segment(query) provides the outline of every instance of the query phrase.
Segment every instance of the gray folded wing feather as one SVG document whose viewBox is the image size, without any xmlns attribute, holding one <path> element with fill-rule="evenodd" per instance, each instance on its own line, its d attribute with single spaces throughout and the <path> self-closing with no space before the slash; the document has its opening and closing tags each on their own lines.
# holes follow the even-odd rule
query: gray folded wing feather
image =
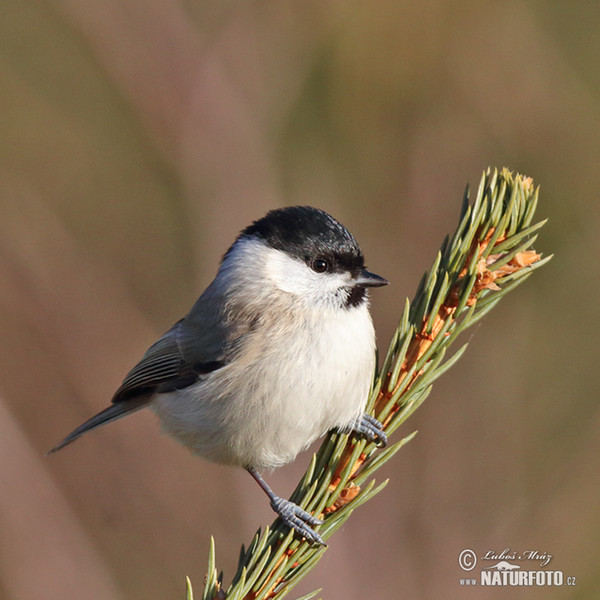
<svg viewBox="0 0 600 600">
<path fill-rule="evenodd" d="M 199 325 L 188 316 L 178 322 L 148 349 L 140 361 L 127 375 L 113 397 L 113 402 L 121 402 L 143 395 L 149 395 L 153 393 L 161 393 L 184 388 L 194 383 L 203 376 L 221 367 L 227 362 L 229 346 L 226 333 L 217 323 Z"/>
<path fill-rule="evenodd" d="M 111 405 L 75 429 L 49 452 L 54 452 L 77 439 L 87 432 L 119 419 L 148 405 L 153 394 L 166 392 L 187 387 L 228 362 L 239 341 L 249 329 L 246 325 L 238 325 L 235 331 L 224 324 L 226 320 L 221 312 L 222 304 L 209 286 L 206 293 L 198 300 L 188 315 L 177 323 L 149 348 L 140 361 L 128 374 L 114 396 Z"/>
</svg>

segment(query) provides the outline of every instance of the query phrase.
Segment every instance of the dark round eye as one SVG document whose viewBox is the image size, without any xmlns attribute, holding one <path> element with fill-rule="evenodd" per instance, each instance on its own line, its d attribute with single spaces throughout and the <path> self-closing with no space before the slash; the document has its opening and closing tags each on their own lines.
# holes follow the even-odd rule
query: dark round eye
<svg viewBox="0 0 600 600">
<path fill-rule="evenodd" d="M 314 260 L 313 260 L 310 266 L 317 273 L 322 273 L 326 272 L 329 268 L 329 265 L 327 261 L 323 259 L 319 258 Z"/>
</svg>

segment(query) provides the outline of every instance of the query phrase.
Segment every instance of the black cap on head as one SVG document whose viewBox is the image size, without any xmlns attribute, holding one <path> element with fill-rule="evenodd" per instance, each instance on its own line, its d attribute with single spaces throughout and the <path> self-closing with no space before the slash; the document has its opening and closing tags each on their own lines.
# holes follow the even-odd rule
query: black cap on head
<svg viewBox="0 0 600 600">
<path fill-rule="evenodd" d="M 265 217 L 258 220 L 243 230 L 240 236 L 255 236 L 261 239 L 272 248 L 282 251 L 309 264 L 316 259 L 326 259 L 334 270 L 346 270 L 357 273 L 364 267 L 364 258 L 354 237 L 340 222 L 322 210 L 307 206 L 293 206 L 270 211 Z"/>
</svg>

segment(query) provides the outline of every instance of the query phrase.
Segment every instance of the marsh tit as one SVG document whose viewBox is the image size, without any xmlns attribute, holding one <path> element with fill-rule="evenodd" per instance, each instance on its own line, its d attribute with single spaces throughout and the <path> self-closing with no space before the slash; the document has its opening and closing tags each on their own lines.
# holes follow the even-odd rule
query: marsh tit
<svg viewBox="0 0 600 600">
<path fill-rule="evenodd" d="M 216 276 L 188 313 L 147 350 L 138 364 L 127 375 L 112 399 L 112 404 L 74 430 L 50 452 L 58 450 L 85 433 L 148 406 L 158 415 L 164 430 L 196 454 L 218 463 L 245 468 L 268 495 L 272 507 L 286 524 L 310 542 L 324 543 L 320 535 L 312 528 L 322 522 L 292 502 L 276 495 L 258 472 L 283 465 L 329 430 L 352 431 L 382 445 L 387 441 L 380 422 L 364 413 L 375 363 L 375 335 L 368 307 L 367 288 L 387 285 L 387 280 L 366 270 L 363 256 L 354 237 L 343 225 L 321 209 L 295 206 L 274 210 L 244 229 L 223 257 Z"/>
</svg>

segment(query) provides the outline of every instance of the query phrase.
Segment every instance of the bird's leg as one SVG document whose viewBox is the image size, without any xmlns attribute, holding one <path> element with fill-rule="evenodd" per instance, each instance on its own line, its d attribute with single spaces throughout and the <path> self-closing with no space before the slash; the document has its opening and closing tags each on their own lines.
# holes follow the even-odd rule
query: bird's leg
<svg viewBox="0 0 600 600">
<path fill-rule="evenodd" d="M 387 437 L 383 429 L 383 424 L 373 417 L 365 413 L 352 426 L 352 431 L 364 438 L 370 442 L 377 442 L 378 447 L 385 447 L 387 444 Z"/>
<path fill-rule="evenodd" d="M 298 533 L 310 543 L 316 543 L 322 545 L 326 545 L 322 537 L 310 526 L 321 525 L 322 521 L 310 514 L 294 503 L 276 495 L 259 473 L 252 467 L 245 468 L 260 486 L 269 498 L 271 507 L 279 516 L 286 525 Z"/>
</svg>

